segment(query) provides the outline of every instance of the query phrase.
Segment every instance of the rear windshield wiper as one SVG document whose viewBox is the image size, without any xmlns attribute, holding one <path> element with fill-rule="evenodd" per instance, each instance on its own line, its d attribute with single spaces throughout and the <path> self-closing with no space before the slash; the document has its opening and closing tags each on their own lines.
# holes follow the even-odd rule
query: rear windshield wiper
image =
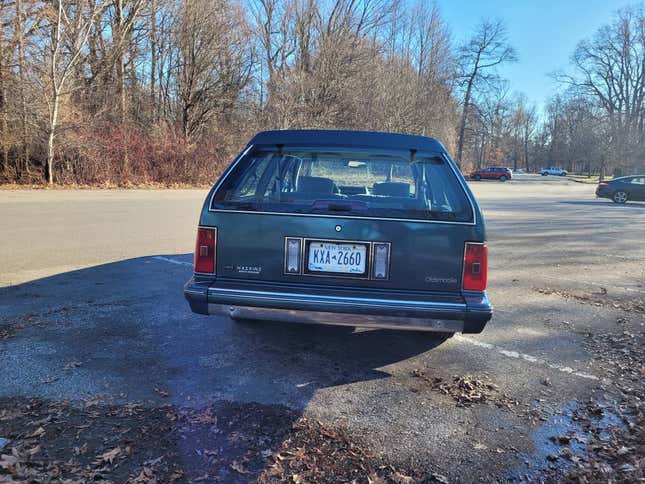
<svg viewBox="0 0 645 484">
<path fill-rule="evenodd" d="M 241 210 L 253 211 L 257 211 L 259 207 L 258 206 L 258 202 L 250 202 L 228 201 L 224 201 L 220 202 L 216 201 L 213 204 L 213 208 L 228 209 L 233 208 Z"/>
<path fill-rule="evenodd" d="M 455 220 L 457 215 L 453 212 L 443 211 L 436 211 L 430 210 L 432 211 L 426 212 L 430 218 L 440 219 Z"/>
<path fill-rule="evenodd" d="M 313 202 L 313 210 L 324 210 L 342 212 L 363 211 L 368 209 L 368 204 L 364 202 L 356 201 L 346 201 L 324 200 L 317 200 Z"/>
</svg>

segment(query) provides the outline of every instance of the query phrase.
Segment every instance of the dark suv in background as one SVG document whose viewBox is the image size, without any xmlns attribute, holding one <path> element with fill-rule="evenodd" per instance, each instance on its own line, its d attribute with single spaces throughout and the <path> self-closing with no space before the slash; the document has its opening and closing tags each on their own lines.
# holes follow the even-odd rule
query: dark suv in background
<svg viewBox="0 0 645 484">
<path fill-rule="evenodd" d="M 601 198 L 607 198 L 612 199 L 615 203 L 622 204 L 626 203 L 628 200 L 633 201 L 645 201 L 645 175 L 632 176 L 617 178 L 610 181 L 603 181 L 598 184 L 596 191 L 596 195 Z"/>
<path fill-rule="evenodd" d="M 470 174 L 470 179 L 478 181 L 484 179 L 494 179 L 502 181 L 506 181 L 512 179 L 512 173 L 510 169 L 505 167 L 486 167 L 475 171 Z"/>
</svg>

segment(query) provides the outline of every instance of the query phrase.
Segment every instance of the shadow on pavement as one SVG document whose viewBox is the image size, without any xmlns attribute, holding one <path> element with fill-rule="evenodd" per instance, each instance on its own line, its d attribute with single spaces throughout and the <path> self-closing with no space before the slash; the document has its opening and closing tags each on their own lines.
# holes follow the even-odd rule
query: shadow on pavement
<svg viewBox="0 0 645 484">
<path fill-rule="evenodd" d="M 0 417 L 7 406 L 22 408 L 41 409 L 43 414 L 51 411 L 56 417 L 41 425 L 51 440 L 50 455 L 58 455 L 57 447 L 83 446 L 82 441 L 59 429 L 72 425 L 91 427 L 91 435 L 82 432 L 89 447 L 72 458 L 80 465 L 89 465 L 98 454 L 117 447 L 130 448 L 131 459 L 112 475 L 110 470 L 102 475 L 120 480 L 139 471 L 146 460 L 154 459 L 165 449 L 174 452 L 174 463 L 167 471 L 181 467 L 192 479 L 213 471 L 218 479 L 248 481 L 265 467 L 267 454 L 258 460 L 258 454 L 278 447 L 291 424 L 300 418 L 305 407 L 318 390 L 328 387 L 388 377 L 380 368 L 434 349 L 445 340 L 431 335 L 383 330 L 353 332 L 353 328 L 273 323 L 234 323 L 228 319 L 193 315 L 183 297 L 182 286 L 192 270 L 188 265 L 171 264 L 151 257 L 142 257 L 64 273 L 0 289 Z M 30 423 L 24 419 L 29 413 L 7 418 L 5 429 L 14 429 L 9 438 L 18 440 Z M 167 418 L 168 412 L 180 412 L 185 408 L 188 416 Z M 87 401 L 96 415 L 88 424 Z M 165 257 L 187 262 L 191 255 Z"/>
</svg>

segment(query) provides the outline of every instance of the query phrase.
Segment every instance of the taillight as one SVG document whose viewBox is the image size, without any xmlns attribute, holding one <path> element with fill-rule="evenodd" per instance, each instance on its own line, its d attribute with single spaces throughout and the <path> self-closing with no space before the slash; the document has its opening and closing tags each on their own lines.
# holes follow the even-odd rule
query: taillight
<svg viewBox="0 0 645 484">
<path fill-rule="evenodd" d="M 198 227 L 194 257 L 194 271 L 200 273 L 204 273 L 215 274 L 215 259 L 216 249 L 217 229 L 215 228 Z"/>
<path fill-rule="evenodd" d="M 477 291 L 485 291 L 487 283 L 487 248 L 485 244 L 480 243 L 466 242 L 465 247 L 463 281 L 462 286 L 464 290 Z"/>
<path fill-rule="evenodd" d="M 597 185 L 602 186 L 606 186 L 610 185 L 606 182 L 599 182 L 599 184 Z"/>
</svg>

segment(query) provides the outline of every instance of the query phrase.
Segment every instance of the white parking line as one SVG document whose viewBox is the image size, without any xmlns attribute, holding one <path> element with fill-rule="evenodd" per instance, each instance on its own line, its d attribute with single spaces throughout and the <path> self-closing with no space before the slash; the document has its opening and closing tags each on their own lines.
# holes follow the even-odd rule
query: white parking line
<svg viewBox="0 0 645 484">
<path fill-rule="evenodd" d="M 538 364 L 565 373 L 591 380 L 600 380 L 597 376 L 582 372 L 577 371 L 570 367 L 557 365 L 533 356 L 515 351 L 507 350 L 501 347 L 488 343 L 487 343 L 461 335 L 455 335 L 455 339 L 483 348 L 496 351 L 501 354 L 510 358 L 521 359 L 531 363 Z"/>
<path fill-rule="evenodd" d="M 161 256 L 153 256 L 154 259 L 174 264 L 179 265 L 188 266 L 192 268 L 194 264 L 190 262 L 180 261 Z"/>
</svg>

